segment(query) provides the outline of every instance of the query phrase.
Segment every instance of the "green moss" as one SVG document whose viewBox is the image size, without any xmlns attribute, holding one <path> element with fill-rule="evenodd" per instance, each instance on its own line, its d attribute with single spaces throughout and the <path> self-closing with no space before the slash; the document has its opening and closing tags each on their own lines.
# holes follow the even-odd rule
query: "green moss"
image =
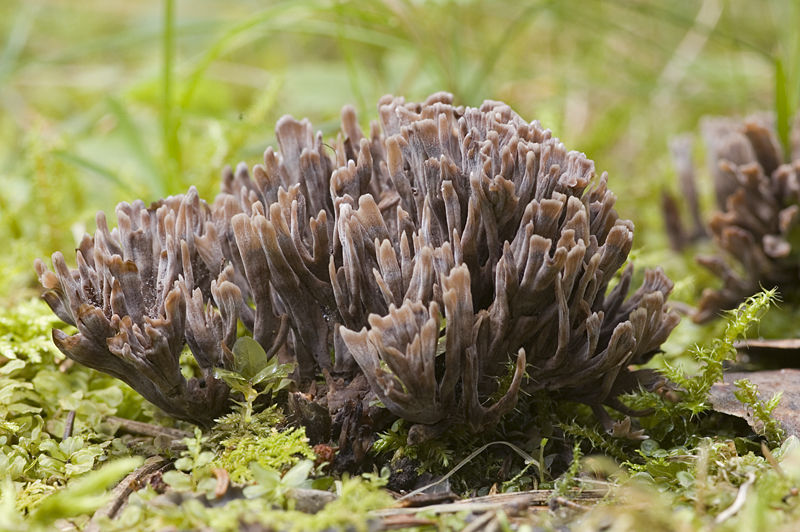
<svg viewBox="0 0 800 532">
<path fill-rule="evenodd" d="M 734 382 L 738 390 L 734 391 L 734 396 L 746 406 L 752 414 L 756 422 L 755 432 L 765 438 L 771 448 L 778 447 L 785 437 L 785 432 L 781 425 L 780 421 L 773 417 L 772 413 L 779 404 L 782 396 L 782 391 L 775 394 L 768 400 L 763 400 L 759 397 L 758 386 L 747 379 L 741 379 Z"/>
<path fill-rule="evenodd" d="M 212 461 L 210 465 L 226 469 L 229 473 L 231 480 L 235 482 L 245 482 L 252 481 L 253 477 L 249 465 L 253 462 L 278 470 L 283 470 L 295 464 L 302 458 L 308 458 L 313 459 L 315 456 L 306 437 L 304 428 L 290 428 L 283 431 L 272 428 L 267 436 L 248 435 L 229 438 L 221 442 L 222 451 L 216 459 Z"/>
<path fill-rule="evenodd" d="M 142 411 L 143 400 L 128 387 L 114 379 L 77 365 L 59 365 L 65 360 L 50 339 L 50 328 L 65 327 L 42 301 L 30 300 L 8 309 L 0 309 L 0 354 L 7 359 L 0 364 L 0 477 L 14 481 L 14 490 L 4 488 L 4 496 L 17 511 L 29 512 L 69 488 L 74 480 L 88 477 L 105 462 L 113 458 L 130 456 L 131 452 L 120 438 L 116 438 L 105 420 L 108 416 L 130 413 L 137 415 Z M 70 438 L 63 438 L 70 411 L 74 413 Z"/>
<path fill-rule="evenodd" d="M 455 427 L 450 436 L 447 440 L 439 438 L 426 441 L 417 445 L 408 445 L 408 421 L 401 419 L 397 419 L 387 432 L 379 434 L 370 450 L 378 455 L 386 453 L 393 452 L 391 460 L 394 461 L 404 456 L 419 462 L 419 472 L 441 472 L 453 463 L 454 454 L 453 445 L 465 439 L 466 433 L 463 427 Z"/>
<path fill-rule="evenodd" d="M 581 467 L 581 460 L 583 456 L 581 449 L 580 443 L 577 441 L 573 448 L 573 455 L 571 464 L 567 470 L 555 483 L 555 488 L 552 493 L 551 498 L 562 497 L 566 495 L 569 489 L 576 485 L 576 479 Z"/>
<path fill-rule="evenodd" d="M 159 530 L 171 528 L 180 530 L 197 529 L 211 529 L 220 532 L 240 531 L 243 524 L 261 523 L 273 530 L 289 531 L 348 530 L 365 532 L 370 529 L 370 511 L 388 506 L 393 502 L 392 497 L 380 488 L 385 481 L 378 477 L 353 477 L 337 481 L 335 487 L 338 498 L 325 506 L 323 510 L 315 514 L 306 514 L 298 511 L 277 509 L 269 498 L 237 499 L 224 505 L 208 508 L 196 499 L 189 499 L 178 505 L 163 502 L 157 505 L 149 504 L 156 495 L 149 487 L 132 495 L 128 506 L 118 519 L 101 521 L 102 529 L 112 531 L 136 531 Z"/>
<path fill-rule="evenodd" d="M 748 332 L 759 324 L 768 310 L 777 300 L 776 290 L 764 290 L 728 313 L 723 332 L 703 346 L 693 346 L 688 355 L 699 370 L 693 375 L 687 375 L 680 365 L 668 365 L 661 371 L 674 385 L 675 390 L 667 396 L 642 390 L 622 399 L 634 409 L 653 409 L 654 415 L 642 418 L 638 421 L 649 437 L 664 447 L 695 447 L 706 436 L 714 434 L 722 438 L 733 438 L 731 421 L 710 414 L 711 404 L 707 397 L 712 386 L 722 380 L 723 364 L 735 357 L 734 343 L 739 339 L 747 337 Z"/>
<path fill-rule="evenodd" d="M 580 442 L 585 442 L 588 446 L 590 450 L 599 450 L 619 460 L 625 460 L 629 455 L 628 451 L 625 447 L 626 441 L 611 437 L 605 433 L 599 423 L 590 424 L 585 422 L 574 421 L 559 423 L 558 425 L 565 433 Z"/>
<path fill-rule="evenodd" d="M 772 462 L 753 453 L 737 454 L 735 442 L 705 439 L 692 449 L 656 450 L 645 456 L 645 464 L 628 464 L 633 475 L 622 482 L 613 499 L 617 504 L 599 507 L 584 515 L 583 522 L 587 530 L 593 530 L 611 518 L 626 525 L 618 530 L 641 530 L 646 529 L 692 531 L 713 529 L 725 531 L 742 530 L 765 530 L 783 525 L 788 529 L 800 519 L 800 505 L 794 487 L 800 479 L 800 443 L 793 436 L 775 451 Z M 730 509 L 743 491 L 743 505 L 737 513 Z"/>
<path fill-rule="evenodd" d="M 38 299 L 32 299 L 7 309 L 0 308 L 0 356 L 13 360 L 18 359 L 35 364 L 51 364 L 55 361 L 61 361 L 65 358 L 55 346 L 50 337 L 52 328 L 59 327 L 67 327 L 52 312 L 44 302 Z"/>
<path fill-rule="evenodd" d="M 76 518 L 89 515 L 107 502 L 110 494 L 109 489 L 125 475 L 142 464 L 142 458 L 127 458 L 109 463 L 104 467 L 70 483 L 66 488 L 56 489 L 37 480 L 22 487 L 7 478 L 0 485 L 0 530 L 13 530 L 17 532 L 39 532 L 55 530 L 56 521 Z"/>
</svg>

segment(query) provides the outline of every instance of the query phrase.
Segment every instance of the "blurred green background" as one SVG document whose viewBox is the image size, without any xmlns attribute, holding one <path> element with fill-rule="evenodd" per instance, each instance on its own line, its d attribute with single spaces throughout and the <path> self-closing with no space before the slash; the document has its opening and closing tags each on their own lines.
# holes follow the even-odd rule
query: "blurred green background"
<svg viewBox="0 0 800 532">
<path fill-rule="evenodd" d="M 661 188 L 675 188 L 667 141 L 676 134 L 696 130 L 700 116 L 771 110 L 783 118 L 793 115 L 800 92 L 800 1 L 615 1 L 574 0 L 482 1 L 362 0 L 269 2 L 249 0 L 2 0 L 0 10 L 0 300 L 9 302 L 31 294 L 37 284 L 31 265 L 35 257 L 73 248 L 83 231 L 93 231 L 95 210 L 113 211 L 116 202 L 138 198 L 151 201 L 196 185 L 207 201 L 214 199 L 222 166 L 240 161 L 257 164 L 266 145 L 275 145 L 274 122 L 285 113 L 308 118 L 328 135 L 336 133 L 340 108 L 348 102 L 356 106 L 363 124 L 376 117 L 375 102 L 386 92 L 417 100 L 442 89 L 454 93 L 458 104 L 478 105 L 485 99 L 504 100 L 527 120 L 539 119 L 572 149 L 583 151 L 611 176 L 611 187 L 619 197 L 618 210 L 637 224 L 636 257 L 649 265 L 662 262 L 680 274 L 682 259 L 670 256 L 662 230 L 659 208 Z M 710 208 L 709 184 L 700 184 Z M 702 149 L 697 143 L 697 161 L 702 165 Z"/>
</svg>

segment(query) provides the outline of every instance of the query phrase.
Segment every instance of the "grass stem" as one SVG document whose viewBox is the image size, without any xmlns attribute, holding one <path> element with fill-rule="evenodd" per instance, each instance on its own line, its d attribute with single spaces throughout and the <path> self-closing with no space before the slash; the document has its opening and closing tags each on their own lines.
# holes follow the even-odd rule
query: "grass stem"
<svg viewBox="0 0 800 532">
<path fill-rule="evenodd" d="M 166 162 L 164 177 L 166 187 L 170 193 L 177 193 L 180 181 L 179 177 L 181 164 L 180 144 L 178 138 L 178 119 L 174 102 L 173 92 L 174 78 L 174 48 L 175 4 L 174 0 L 164 0 L 164 23 L 162 44 L 163 62 L 162 79 L 163 101 L 163 113 L 162 120 L 164 151 Z"/>
</svg>

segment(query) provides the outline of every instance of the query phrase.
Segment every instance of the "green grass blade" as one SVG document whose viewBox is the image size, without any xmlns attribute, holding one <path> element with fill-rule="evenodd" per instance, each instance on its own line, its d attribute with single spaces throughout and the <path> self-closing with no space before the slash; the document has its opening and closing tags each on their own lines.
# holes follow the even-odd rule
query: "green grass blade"
<svg viewBox="0 0 800 532">
<path fill-rule="evenodd" d="M 527 25 L 533 16 L 551 5 L 553 1 L 549 1 L 542 4 L 533 4 L 524 9 L 521 14 L 513 19 L 502 33 L 498 39 L 483 56 L 480 66 L 476 71 L 472 81 L 468 87 L 464 96 L 468 100 L 472 100 L 477 97 L 484 84 L 485 80 L 489 79 L 502 53 Z"/>
<path fill-rule="evenodd" d="M 0 85 L 5 80 L 14 69 L 28 41 L 29 35 L 38 11 L 38 5 L 32 2 L 27 2 L 22 5 L 0 55 Z"/>
<path fill-rule="evenodd" d="M 359 113 L 363 113 L 367 108 L 367 103 L 359 83 L 359 79 L 358 70 L 352 44 L 346 39 L 345 28 L 346 26 L 345 15 L 340 2 L 337 2 L 335 11 L 338 19 L 337 30 L 337 39 L 345 64 L 351 88 L 356 99 Z"/>
<path fill-rule="evenodd" d="M 298 1 L 294 0 L 280 3 L 262 10 L 240 21 L 229 28 L 201 55 L 189 77 L 189 81 L 180 99 L 180 107 L 185 109 L 189 106 L 196 90 L 205 73 L 214 60 L 229 50 L 235 40 L 244 33 L 280 15 L 296 11 L 300 12 L 299 19 L 307 12 L 329 7 L 331 2 L 320 0 Z"/>
<path fill-rule="evenodd" d="M 784 158 L 788 157 L 790 146 L 789 142 L 791 114 L 787 89 L 787 82 L 782 62 L 780 57 L 775 57 L 775 91 L 776 127 L 778 135 L 784 151 Z"/>
<path fill-rule="evenodd" d="M 73 153 L 62 151 L 55 151 L 51 153 L 61 160 L 84 170 L 88 171 L 119 187 L 127 193 L 132 194 L 136 194 L 132 187 L 118 176 L 114 171 L 95 162 L 81 157 Z"/>
<path fill-rule="evenodd" d="M 175 44 L 174 27 L 175 23 L 174 0 L 164 0 L 164 26 L 162 44 L 163 67 L 162 72 L 163 108 L 162 122 L 164 151 L 166 156 L 167 170 L 164 176 L 168 190 L 172 192 L 178 192 L 177 188 L 178 178 L 181 167 L 181 151 L 178 137 L 179 119 L 177 115 L 178 110 L 174 104 L 173 91 L 174 53 Z"/>
<path fill-rule="evenodd" d="M 84 42 L 69 43 L 69 45 L 20 59 L 21 68 L 32 64 L 41 65 L 54 65 L 77 62 L 88 62 L 90 56 L 102 53 L 114 51 L 122 55 L 132 50 L 148 50 L 151 44 L 163 36 L 163 24 L 152 24 L 148 22 L 120 32 L 91 38 Z M 211 34 L 223 26 L 223 22 L 215 21 L 180 22 L 176 21 L 173 32 L 176 38 L 206 36 Z"/>
<path fill-rule="evenodd" d="M 20 9 L 11 31 L 0 55 L 0 85 L 4 81 L 13 70 L 28 41 L 28 38 L 39 7 L 31 2 L 25 2 Z"/>
<path fill-rule="evenodd" d="M 153 157 L 143 138 L 142 134 L 123 105 L 113 98 L 108 98 L 108 104 L 118 123 L 118 128 L 126 143 L 134 156 L 145 172 L 145 179 L 153 195 L 157 197 L 164 197 L 168 192 L 162 172 Z"/>
</svg>

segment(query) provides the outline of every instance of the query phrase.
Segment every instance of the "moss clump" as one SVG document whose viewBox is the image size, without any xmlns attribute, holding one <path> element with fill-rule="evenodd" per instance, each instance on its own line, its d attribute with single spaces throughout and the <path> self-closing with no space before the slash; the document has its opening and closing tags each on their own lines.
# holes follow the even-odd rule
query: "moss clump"
<svg viewBox="0 0 800 532">
<path fill-rule="evenodd" d="M 131 454 L 121 439 L 113 437 L 112 429 L 104 422 L 108 415 L 138 415 L 143 407 L 141 398 L 119 382 L 95 371 L 79 366 L 64 365 L 57 369 L 56 364 L 64 360 L 49 338 L 49 328 L 57 325 L 44 302 L 29 301 L 11 308 L 0 310 L 0 474 L 22 484 L 17 505 L 21 509 L 31 508 L 42 498 L 63 487 L 69 479 L 83 475 L 111 457 Z M 70 412 L 75 412 L 72 421 L 66 421 Z M 69 424 L 69 434 L 64 434 Z"/>
<path fill-rule="evenodd" d="M 346 478 L 336 483 L 337 499 L 315 514 L 308 514 L 297 511 L 276 509 L 272 501 L 267 496 L 250 499 L 237 499 L 221 506 L 207 507 L 199 499 L 191 498 L 178 505 L 161 500 L 158 505 L 149 503 L 158 495 L 149 487 L 131 495 L 128 505 L 117 520 L 102 519 L 99 523 L 102 530 L 115 531 L 136 531 L 174 529 L 183 530 L 214 530 L 220 532 L 237 532 L 243 529 L 252 530 L 278 530 L 292 532 L 322 530 L 346 530 L 364 532 L 370 529 L 370 511 L 388 506 L 393 502 L 392 496 L 380 489 L 386 480 L 376 476 Z"/>
<path fill-rule="evenodd" d="M 65 358 L 55 346 L 50 338 L 50 331 L 55 327 L 63 325 L 60 319 L 53 315 L 43 301 L 36 299 L 32 299 L 16 306 L 0 312 L 0 356 L 12 360 L 16 359 L 25 360 L 35 364 L 44 363 L 51 364 L 55 361 L 60 361 Z"/>
<path fill-rule="evenodd" d="M 219 467 L 227 470 L 233 482 L 248 482 L 254 480 L 248 464 L 253 462 L 279 470 L 295 464 L 302 458 L 314 459 L 315 455 L 308 443 L 304 428 L 292 428 L 282 431 L 272 428 L 267 436 L 258 436 L 253 434 L 229 438 L 221 442 L 223 450 L 211 464 L 214 467 Z"/>
</svg>

